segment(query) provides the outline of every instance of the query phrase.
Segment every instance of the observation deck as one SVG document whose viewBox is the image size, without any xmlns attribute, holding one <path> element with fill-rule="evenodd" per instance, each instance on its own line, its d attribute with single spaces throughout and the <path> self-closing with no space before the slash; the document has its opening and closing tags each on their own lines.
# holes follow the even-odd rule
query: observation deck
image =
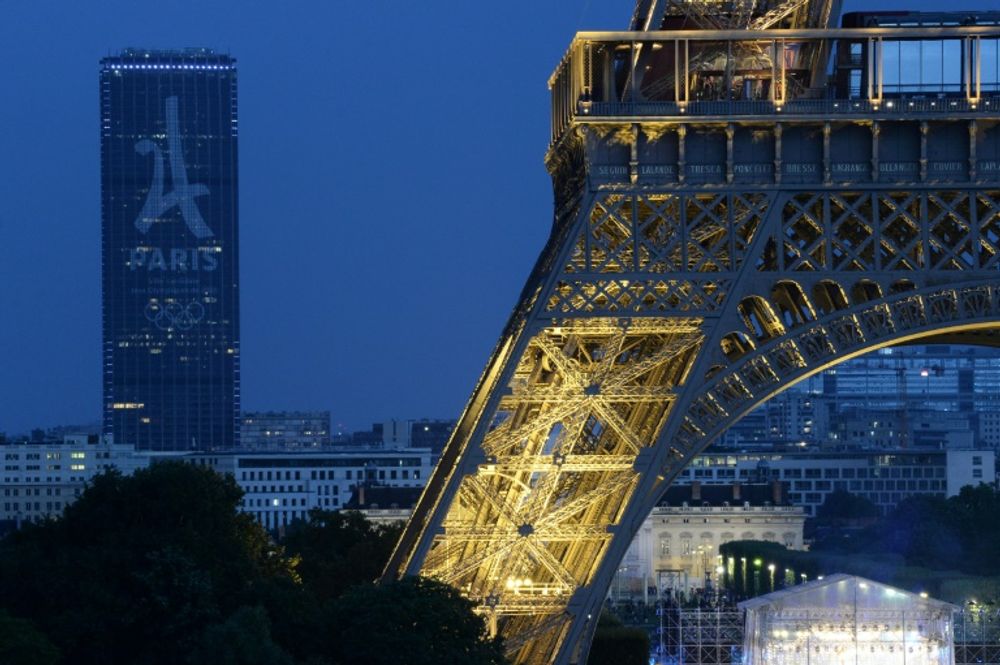
<svg viewBox="0 0 1000 665">
<path fill-rule="evenodd" d="M 922 182 L 995 180 L 1000 172 L 1000 132 L 990 123 L 977 122 L 1000 114 L 1000 13 L 981 14 L 847 14 L 844 28 L 677 30 L 578 33 L 549 81 L 552 97 L 552 135 L 548 158 L 554 174 L 567 136 L 588 129 L 587 164 L 592 184 L 619 182 L 704 185 L 749 182 L 778 185 L 844 182 Z"/>
</svg>

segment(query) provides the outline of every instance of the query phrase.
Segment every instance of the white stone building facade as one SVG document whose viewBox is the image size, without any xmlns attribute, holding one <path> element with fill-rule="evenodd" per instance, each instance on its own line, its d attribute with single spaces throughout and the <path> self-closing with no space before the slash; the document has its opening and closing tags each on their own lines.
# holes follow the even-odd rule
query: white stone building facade
<svg viewBox="0 0 1000 665">
<path fill-rule="evenodd" d="M 779 543 L 791 549 L 804 549 L 803 530 L 806 514 L 801 507 L 786 504 L 784 489 L 780 483 L 767 485 L 694 486 L 670 488 L 663 502 L 647 517 L 621 563 L 610 592 L 613 600 L 634 599 L 649 602 L 660 592 L 668 590 L 689 592 L 717 584 L 720 545 L 737 540 L 759 540 Z"/>
<path fill-rule="evenodd" d="M 69 435 L 58 441 L 11 443 L 0 446 L 0 454 L 3 458 L 3 470 L 0 476 L 0 520 L 10 528 L 18 528 L 24 523 L 58 515 L 82 493 L 88 481 L 101 472 L 114 468 L 126 475 L 145 467 L 160 455 L 135 450 L 134 446 L 114 443 L 111 438 L 94 435 Z"/>
</svg>

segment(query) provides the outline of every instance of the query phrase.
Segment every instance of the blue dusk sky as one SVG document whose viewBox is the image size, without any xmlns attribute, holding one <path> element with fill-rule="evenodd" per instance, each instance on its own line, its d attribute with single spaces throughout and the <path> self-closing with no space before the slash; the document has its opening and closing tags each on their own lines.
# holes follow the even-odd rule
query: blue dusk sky
<svg viewBox="0 0 1000 665">
<path fill-rule="evenodd" d="M 98 60 L 127 46 L 158 48 L 206 46 L 235 56 L 239 65 L 242 393 L 244 410 L 327 409 L 350 429 L 366 428 L 375 419 L 458 416 L 551 228 L 552 193 L 542 159 L 548 140 L 548 78 L 576 30 L 626 29 L 632 10 L 630 0 L 544 0 L 505 2 L 318 2 L 75 0 L 0 0 L 0 336 L 0 433 L 99 420 L 101 403 L 100 218 Z M 893 0 L 877 4 L 880 9 L 952 9 L 937 4 Z M 992 2 L 969 0 L 957 9 L 995 9 Z M 862 9 L 862 3 L 847 2 L 845 11 Z"/>
</svg>

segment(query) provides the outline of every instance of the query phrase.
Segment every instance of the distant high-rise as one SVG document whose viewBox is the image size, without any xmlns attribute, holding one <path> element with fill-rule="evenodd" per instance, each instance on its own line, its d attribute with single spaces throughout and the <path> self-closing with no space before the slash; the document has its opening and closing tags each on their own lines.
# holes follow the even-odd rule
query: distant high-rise
<svg viewBox="0 0 1000 665">
<path fill-rule="evenodd" d="M 103 308 L 103 428 L 119 442 L 134 443 L 142 450 L 202 450 L 239 444 L 240 380 L 237 159 L 237 77 L 235 59 L 203 48 L 167 51 L 131 49 L 101 60 L 102 272 Z"/>
<path fill-rule="evenodd" d="M 330 445 L 330 411 L 269 411 L 265 412 L 244 412 L 241 422 L 241 445 L 244 450 L 265 451 L 281 451 L 323 449 Z"/>
</svg>

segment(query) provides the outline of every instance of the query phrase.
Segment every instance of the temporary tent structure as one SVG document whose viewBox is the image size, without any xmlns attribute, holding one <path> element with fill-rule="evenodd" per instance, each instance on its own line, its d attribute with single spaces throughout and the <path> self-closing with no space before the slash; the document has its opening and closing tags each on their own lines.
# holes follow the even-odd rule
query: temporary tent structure
<svg viewBox="0 0 1000 665">
<path fill-rule="evenodd" d="M 788 588 L 743 602 L 739 607 L 747 611 L 744 649 L 746 665 L 954 665 L 952 620 L 955 606 L 859 577 L 838 574 Z"/>
</svg>

